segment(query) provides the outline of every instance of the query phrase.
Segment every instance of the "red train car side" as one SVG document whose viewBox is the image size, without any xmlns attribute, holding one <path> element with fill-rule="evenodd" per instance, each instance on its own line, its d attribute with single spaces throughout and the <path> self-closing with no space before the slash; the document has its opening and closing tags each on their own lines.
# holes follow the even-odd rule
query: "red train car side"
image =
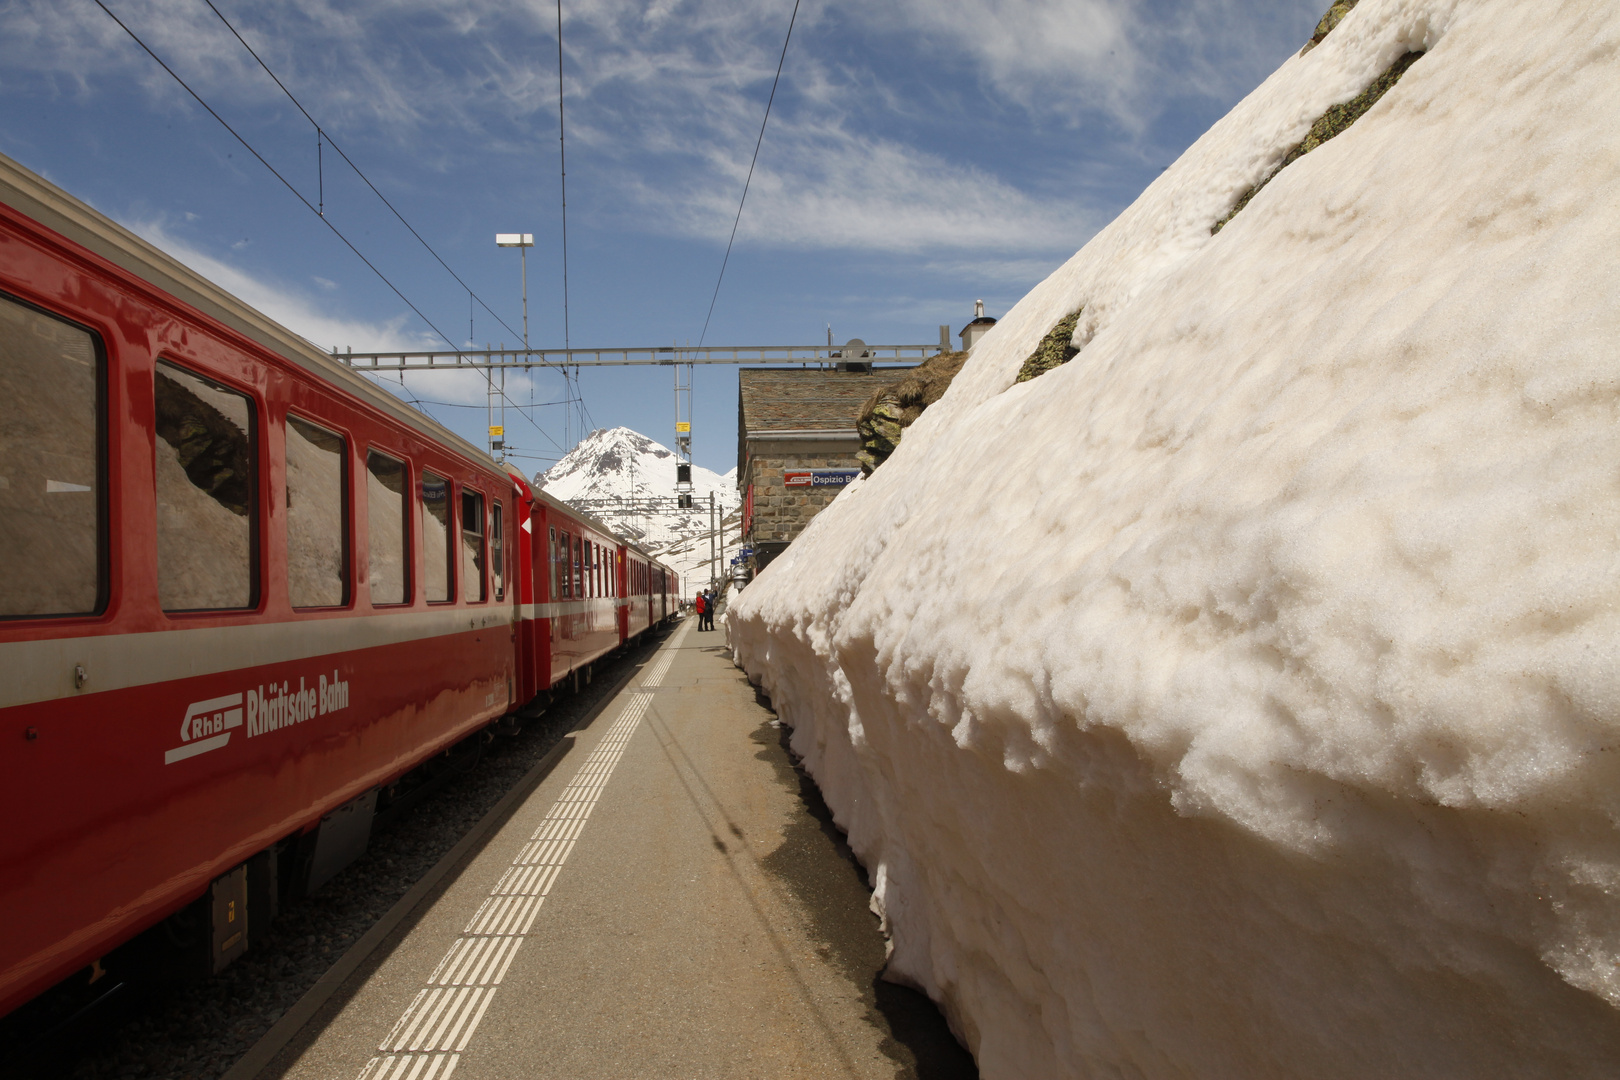
<svg viewBox="0 0 1620 1080">
<path fill-rule="evenodd" d="M 0 555 L 8 571 L 0 580 L 0 805 L 0 1015 L 172 914 L 197 904 L 209 921 L 208 962 L 216 969 L 250 946 L 254 923 L 275 906 L 270 881 L 317 887 L 363 848 L 380 788 L 622 643 L 620 541 L 603 528 L 533 490 L 486 455 L 71 197 L 0 156 Z"/>
</svg>

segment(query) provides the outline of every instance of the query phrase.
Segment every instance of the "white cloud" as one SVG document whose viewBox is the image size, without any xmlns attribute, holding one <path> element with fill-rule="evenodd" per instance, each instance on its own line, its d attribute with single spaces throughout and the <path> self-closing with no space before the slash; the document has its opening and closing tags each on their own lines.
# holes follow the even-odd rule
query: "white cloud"
<svg viewBox="0 0 1620 1080">
<path fill-rule="evenodd" d="M 1024 128 L 1102 123 L 1121 141 L 1109 151 L 1126 160 L 1146 152 L 1131 141 L 1178 98 L 1239 93 L 1265 73 L 1281 26 L 1324 0 L 1187 0 L 899 0 L 886 6 L 833 0 L 801 9 L 785 75 L 739 237 L 745 242 L 795 248 L 997 253 L 1074 250 L 1107 213 L 1082 187 L 1026 177 L 1016 157 L 969 166 L 907 135 L 899 122 L 943 107 L 958 111 L 964 129 L 997 137 L 1009 109 L 1026 117 Z M 707 238 L 727 235 L 780 52 L 787 11 L 741 0 L 577 0 L 564 7 L 571 166 L 605 193 L 593 211 L 610 225 Z M 538 132 L 549 138 L 555 125 L 556 61 L 552 5 L 484 0 L 265 0 L 221 8 L 330 131 L 426 148 L 413 159 L 422 170 L 446 167 L 432 157 L 444 131 L 475 132 L 483 152 L 533 161 Z M 162 104 L 187 100 L 181 90 L 100 13 L 52 0 L 11 0 L 0 8 L 0 65 L 69 81 L 83 94 L 97 93 L 105 76 L 130 77 Z M 119 0 L 119 15 L 211 102 L 237 117 L 288 114 L 279 90 L 200 0 Z M 920 86 L 891 78 L 881 57 L 904 50 L 938 57 L 938 78 Z M 1088 152 L 1068 139 L 1040 148 L 1045 164 Z"/>
<path fill-rule="evenodd" d="M 817 129 L 791 128 L 773 145 L 769 163 L 755 171 L 739 233 L 740 244 L 908 252 L 930 250 L 975 252 L 1012 250 L 1073 252 L 1093 232 L 1099 221 L 1079 201 L 1036 197 L 980 170 L 956 165 L 897 142 L 853 135 L 832 127 Z M 725 182 L 716 183 L 713 174 L 693 178 L 683 184 L 635 179 L 631 188 L 636 199 L 656 212 L 651 219 L 667 230 L 688 236 L 725 237 L 733 221 L 747 168 L 747 161 L 717 167 Z"/>
<path fill-rule="evenodd" d="M 200 251 L 169 231 L 162 220 L 147 220 L 128 223 L 130 229 L 204 277 L 326 351 L 359 345 L 369 351 L 393 349 L 416 350 L 434 348 L 442 343 L 425 333 L 405 329 L 412 316 L 403 314 L 381 323 L 349 318 L 325 311 L 311 298 L 287 286 L 265 282 L 237 266 Z"/>
</svg>

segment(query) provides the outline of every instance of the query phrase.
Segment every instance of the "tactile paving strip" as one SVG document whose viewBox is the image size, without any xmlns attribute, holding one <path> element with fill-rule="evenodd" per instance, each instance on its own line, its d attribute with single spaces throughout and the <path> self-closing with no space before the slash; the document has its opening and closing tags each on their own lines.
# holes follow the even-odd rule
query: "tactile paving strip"
<svg viewBox="0 0 1620 1080">
<path fill-rule="evenodd" d="M 451 1076 L 563 867 L 626 747 L 647 712 L 654 691 L 668 672 L 687 626 L 683 626 L 640 681 L 619 717 L 580 768 L 462 932 L 361 1073 L 359 1080 L 446 1080 Z"/>
</svg>

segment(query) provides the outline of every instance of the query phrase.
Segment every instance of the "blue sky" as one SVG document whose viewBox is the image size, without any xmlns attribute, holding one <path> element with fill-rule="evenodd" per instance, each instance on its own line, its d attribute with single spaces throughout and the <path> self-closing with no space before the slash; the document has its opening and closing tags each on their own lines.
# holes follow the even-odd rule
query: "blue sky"
<svg viewBox="0 0 1620 1080">
<path fill-rule="evenodd" d="M 978 297 L 997 316 L 1063 261 L 1308 37 L 1326 0 L 893 0 L 889 4 L 803 0 L 753 183 L 707 338 L 707 344 L 807 344 L 856 337 L 882 344 L 934 342 L 941 322 L 960 330 Z M 213 0 L 307 109 L 466 283 L 513 328 L 521 328 L 518 253 L 493 246 L 496 231 L 535 233 L 528 261 L 532 344 L 563 344 L 555 5 L 473 0 Z M 792 9 L 792 0 L 563 0 L 563 69 L 568 138 L 569 337 L 575 347 L 698 342 Z M 90 0 L 0 0 L 0 149 L 158 244 L 325 348 L 440 348 L 441 340 Z M 318 174 L 315 131 L 202 0 L 104 1 L 313 203 L 322 182 L 327 216 L 456 344 L 518 341 L 470 298 L 328 147 Z M 674 419 L 669 368 L 585 370 L 580 385 L 590 425 L 627 425 L 670 444 Z M 531 474 L 568 444 L 560 378 L 509 376 L 506 394 L 538 422 L 507 413 L 507 440 Z M 718 472 L 735 464 L 736 372 L 728 367 L 696 369 L 693 457 Z M 409 390 L 438 418 L 482 445 L 484 380 L 465 373 L 412 378 Z"/>
</svg>

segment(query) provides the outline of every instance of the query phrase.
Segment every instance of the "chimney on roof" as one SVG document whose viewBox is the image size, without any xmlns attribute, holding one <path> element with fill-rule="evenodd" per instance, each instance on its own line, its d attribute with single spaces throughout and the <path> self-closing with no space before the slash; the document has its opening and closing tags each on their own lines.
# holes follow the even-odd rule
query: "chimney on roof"
<svg viewBox="0 0 1620 1080">
<path fill-rule="evenodd" d="M 975 301 L 975 317 L 960 333 L 963 351 L 970 350 L 978 340 L 996 324 L 997 320 L 984 315 L 983 299 Z"/>
</svg>

